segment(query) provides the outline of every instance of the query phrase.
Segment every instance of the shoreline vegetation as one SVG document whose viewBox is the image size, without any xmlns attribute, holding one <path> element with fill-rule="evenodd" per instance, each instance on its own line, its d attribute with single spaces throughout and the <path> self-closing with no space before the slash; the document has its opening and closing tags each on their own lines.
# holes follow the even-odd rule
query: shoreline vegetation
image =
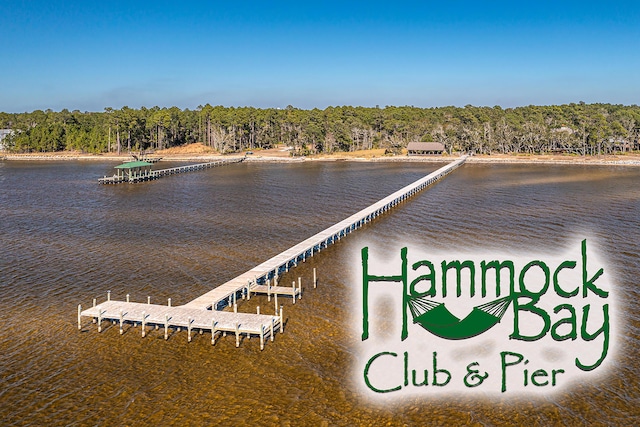
<svg viewBox="0 0 640 427">
<path fill-rule="evenodd" d="M 200 154 L 243 155 L 248 151 L 263 153 L 285 145 L 295 157 L 315 158 L 319 156 L 368 157 L 362 152 L 383 149 L 385 154 L 401 155 L 412 143 L 432 143 L 451 156 L 457 153 L 471 153 L 481 156 L 510 155 L 565 155 L 601 158 L 610 155 L 640 153 L 640 105 L 588 104 L 580 102 L 562 105 L 530 106 L 511 108 L 474 106 L 421 108 L 410 106 L 361 107 L 341 106 L 307 110 L 292 107 L 278 108 L 231 107 L 204 105 L 192 110 L 175 107 L 105 108 L 103 112 L 95 112 L 39 110 L 21 113 L 0 113 L 0 156 L 28 153 L 71 152 L 112 155 L 135 152 L 183 151 L 184 147 L 201 144 Z"/>
<path fill-rule="evenodd" d="M 438 155 L 408 156 L 405 149 L 398 154 L 385 154 L 385 149 L 359 150 L 351 152 L 343 152 L 302 156 L 292 156 L 288 147 L 278 147 L 271 149 L 254 151 L 250 154 L 240 153 L 222 155 L 199 143 L 147 153 L 150 158 L 159 158 L 163 161 L 170 161 L 201 162 L 244 157 L 247 162 L 297 162 L 320 161 L 389 162 L 449 162 L 459 157 L 460 153 Z M 569 164 L 592 165 L 623 165 L 640 166 L 640 153 L 632 152 L 607 155 L 582 156 L 573 154 L 508 154 L 474 155 L 468 157 L 467 162 L 472 163 L 511 163 L 534 164 Z M 75 151 L 58 151 L 54 152 L 26 153 L 0 153 L 0 160 L 9 161 L 103 161 L 125 162 L 133 159 L 132 155 L 126 154 L 117 155 L 113 153 L 92 154 Z"/>
</svg>

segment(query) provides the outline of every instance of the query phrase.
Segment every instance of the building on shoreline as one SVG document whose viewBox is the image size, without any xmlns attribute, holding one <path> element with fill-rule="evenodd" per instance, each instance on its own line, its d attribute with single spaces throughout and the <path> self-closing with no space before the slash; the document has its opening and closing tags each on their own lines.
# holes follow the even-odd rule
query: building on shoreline
<svg viewBox="0 0 640 427">
<path fill-rule="evenodd" d="M 442 155 L 445 150 L 445 146 L 441 143 L 435 142 L 410 142 L 407 147 L 407 151 L 409 156 L 416 155 Z"/>
</svg>

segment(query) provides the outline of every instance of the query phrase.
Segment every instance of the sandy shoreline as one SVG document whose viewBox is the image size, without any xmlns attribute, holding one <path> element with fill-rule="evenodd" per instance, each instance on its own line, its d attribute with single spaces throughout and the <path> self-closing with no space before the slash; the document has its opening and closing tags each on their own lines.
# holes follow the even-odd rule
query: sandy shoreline
<svg viewBox="0 0 640 427">
<path fill-rule="evenodd" d="M 242 155 L 225 155 L 194 153 L 168 154 L 158 153 L 150 157 L 161 157 L 162 161 L 204 162 L 245 157 L 245 161 L 252 162 L 303 162 L 326 161 L 377 162 L 448 162 L 455 160 L 458 156 L 413 156 L 399 155 L 395 156 L 359 155 L 352 153 L 337 154 L 302 157 L 292 157 L 284 153 L 265 152 L 264 155 L 259 152 L 255 154 L 246 156 Z M 613 165 L 634 166 L 640 166 L 640 154 L 626 154 L 625 155 L 603 156 L 593 156 L 531 155 L 510 155 L 472 156 L 468 157 L 467 162 L 472 163 L 499 163 L 545 164 Z M 0 154 L 0 160 L 7 161 L 105 161 L 122 162 L 132 160 L 129 155 L 86 154 L 69 152 L 57 153 L 5 154 Z"/>
</svg>

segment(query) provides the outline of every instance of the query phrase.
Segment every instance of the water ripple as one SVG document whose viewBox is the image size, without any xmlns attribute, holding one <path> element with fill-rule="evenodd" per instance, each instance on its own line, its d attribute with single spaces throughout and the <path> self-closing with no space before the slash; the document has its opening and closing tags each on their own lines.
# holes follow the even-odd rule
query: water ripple
<svg viewBox="0 0 640 427">
<path fill-rule="evenodd" d="M 0 271 L 0 417 L 5 425 L 101 425 L 234 424 L 285 425 L 406 424 L 411 425 L 532 423 L 542 425 L 630 424 L 639 405 L 640 297 L 638 262 L 640 254 L 640 171 L 636 168 L 535 165 L 468 165 L 289 273 L 283 280 L 310 279 L 313 266 L 320 272 L 320 288 L 306 293 L 301 304 L 286 305 L 287 331 L 261 353 L 254 339 L 246 341 L 237 349 L 233 339 L 221 339 L 213 348 L 205 333 L 188 344 L 184 333 L 175 333 L 167 342 L 157 330 L 142 339 L 139 328 L 129 328 L 122 337 L 114 326 L 99 334 L 89 320 L 79 333 L 74 322 L 77 304 L 106 299 L 107 289 L 118 299 L 165 301 L 170 297 L 177 304 L 184 303 L 433 170 L 440 164 L 368 163 L 241 164 L 163 179 L 141 185 L 97 186 L 96 177 L 109 173 L 114 164 L 87 162 L 34 163 L 0 162 L 2 229 Z M 348 373 L 354 360 L 349 281 L 353 272 L 352 257 L 368 241 L 394 252 L 399 244 L 412 243 L 438 250 L 565 246 L 573 235 L 585 232 L 597 240 L 616 276 L 623 329 L 611 374 L 597 384 L 582 384 L 545 400 L 437 401 L 415 398 L 384 408 L 363 403 Z M 245 311 L 274 309 L 265 299 L 253 298 L 242 306 Z"/>
</svg>

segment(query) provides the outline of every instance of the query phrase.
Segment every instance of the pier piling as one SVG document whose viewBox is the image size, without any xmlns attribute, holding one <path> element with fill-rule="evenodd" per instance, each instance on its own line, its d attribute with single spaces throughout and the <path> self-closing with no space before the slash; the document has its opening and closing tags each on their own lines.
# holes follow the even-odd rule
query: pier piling
<svg viewBox="0 0 640 427">
<path fill-rule="evenodd" d="M 164 339 L 167 340 L 168 340 L 168 329 L 169 321 L 167 313 L 166 315 L 165 313 L 164 331 Z"/>
<path fill-rule="evenodd" d="M 237 322 L 235 328 L 236 344 L 236 348 L 239 347 L 240 343 L 240 336 L 239 329 L 239 325 Z"/>
<path fill-rule="evenodd" d="M 296 284 L 294 280 L 292 283 L 292 296 L 293 304 L 295 304 L 296 300 Z"/>
<path fill-rule="evenodd" d="M 142 329 L 141 333 L 141 336 L 144 338 L 146 335 L 146 314 L 144 311 L 142 314 L 141 329 Z"/>
<path fill-rule="evenodd" d="M 77 322 L 78 320 L 78 330 L 82 330 L 81 317 L 82 308 L 80 303 L 78 306 Z"/>
<path fill-rule="evenodd" d="M 260 349 L 263 350 L 264 348 L 264 325 L 260 325 Z"/>
</svg>

